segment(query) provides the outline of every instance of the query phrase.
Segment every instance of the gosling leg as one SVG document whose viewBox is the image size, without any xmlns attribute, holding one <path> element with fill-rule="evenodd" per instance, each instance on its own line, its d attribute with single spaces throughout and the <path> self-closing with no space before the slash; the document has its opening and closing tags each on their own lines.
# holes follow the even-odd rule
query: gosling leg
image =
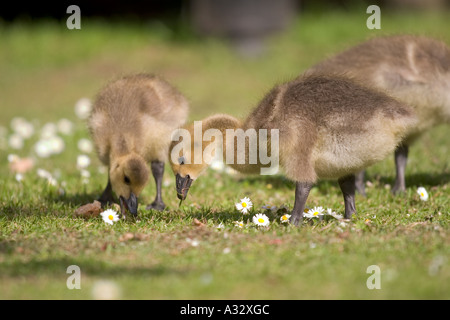
<svg viewBox="0 0 450 320">
<path fill-rule="evenodd" d="M 112 191 L 111 183 L 108 175 L 108 182 L 106 187 L 102 194 L 98 200 L 101 203 L 102 207 L 113 204 L 114 203 L 114 199 Z"/>
<path fill-rule="evenodd" d="M 338 179 L 338 182 L 344 197 L 345 211 L 345 219 L 351 219 L 353 213 L 356 213 L 355 202 L 355 176 L 354 174 Z"/>
<path fill-rule="evenodd" d="M 161 211 L 165 209 L 165 205 L 162 199 L 162 183 L 164 171 L 164 162 L 160 161 L 152 161 L 151 164 L 151 169 L 156 185 L 156 196 L 154 201 L 146 207 L 147 210 L 154 209 Z"/>
<path fill-rule="evenodd" d="M 410 148 L 406 145 L 401 144 L 403 145 L 398 146 L 395 152 L 396 177 L 395 183 L 393 189 L 392 187 L 392 192 L 393 194 L 397 194 L 405 191 L 406 189 L 405 178 L 405 172 L 407 161 L 409 149 Z"/>
<path fill-rule="evenodd" d="M 312 183 L 304 182 L 297 182 L 296 184 L 295 197 L 294 207 L 291 215 L 290 222 L 292 224 L 296 226 L 297 226 L 302 223 L 303 218 L 303 214 L 305 207 L 306 201 L 313 185 Z"/>
<path fill-rule="evenodd" d="M 365 186 L 365 170 L 363 170 L 356 174 L 355 181 L 356 190 L 362 195 L 365 197 L 366 197 Z"/>
</svg>

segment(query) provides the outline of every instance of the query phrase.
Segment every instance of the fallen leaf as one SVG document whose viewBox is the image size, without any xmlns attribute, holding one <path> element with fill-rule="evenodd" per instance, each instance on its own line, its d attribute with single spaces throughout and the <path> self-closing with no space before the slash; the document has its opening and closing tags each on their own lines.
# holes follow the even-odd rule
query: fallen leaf
<svg viewBox="0 0 450 320">
<path fill-rule="evenodd" d="M 124 234 L 119 237 L 119 241 L 122 242 L 128 241 L 134 239 L 134 234 L 129 232 Z"/>
<path fill-rule="evenodd" d="M 96 200 L 92 203 L 90 203 L 82 206 L 76 209 L 74 213 L 76 217 L 90 218 L 99 216 L 100 213 L 102 209 L 101 208 L 101 203 Z"/>
<path fill-rule="evenodd" d="M 133 234 L 133 233 L 128 232 L 120 236 L 118 240 L 121 242 L 130 241 L 130 240 L 143 241 L 148 239 L 150 237 L 146 234 L 142 233 L 137 233 Z"/>
<path fill-rule="evenodd" d="M 280 245 L 284 242 L 280 239 L 272 239 L 267 242 L 270 244 L 276 245 Z"/>
<path fill-rule="evenodd" d="M 18 158 L 10 163 L 9 166 L 9 167 L 12 172 L 21 173 L 25 173 L 33 168 L 34 164 L 33 160 L 30 158 Z"/>
<path fill-rule="evenodd" d="M 202 227 L 206 225 L 197 219 L 195 217 L 193 220 L 193 223 L 191 223 L 195 226 L 200 227 Z"/>
</svg>

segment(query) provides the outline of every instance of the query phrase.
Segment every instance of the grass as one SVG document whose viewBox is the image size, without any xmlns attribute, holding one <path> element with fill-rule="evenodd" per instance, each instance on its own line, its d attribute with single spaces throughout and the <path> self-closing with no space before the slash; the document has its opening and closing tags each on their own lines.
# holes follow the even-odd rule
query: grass
<svg viewBox="0 0 450 320">
<path fill-rule="evenodd" d="M 263 204 L 292 207 L 294 198 L 293 183 L 280 176 L 246 177 L 210 170 L 192 186 L 188 198 L 180 209 L 174 191 L 174 179 L 167 165 L 164 180 L 163 197 L 168 207 L 164 212 L 146 211 L 144 205 L 152 201 L 155 190 L 152 180 L 140 198 L 140 222 L 121 221 L 111 226 L 106 226 L 100 218 L 87 220 L 72 216 L 76 208 L 95 199 L 106 185 L 106 176 L 94 154 L 89 169 L 91 176 L 88 184 L 84 184 L 76 167 L 77 140 L 88 136 L 84 123 L 76 118 L 72 107 L 80 97 L 92 97 L 105 82 L 120 74 L 144 71 L 159 73 L 177 86 L 191 101 L 190 120 L 199 119 L 217 111 L 244 117 L 273 84 L 292 78 L 320 59 L 371 36 L 395 33 L 420 33 L 438 37 L 450 43 L 448 11 L 434 14 L 422 13 L 383 14 L 382 31 L 369 31 L 365 26 L 366 14 L 336 12 L 318 15 L 302 14 L 286 33 L 268 39 L 266 54 L 256 59 L 241 59 L 224 43 L 214 39 L 200 39 L 188 33 L 182 37 L 162 25 L 114 24 L 87 20 L 80 31 L 68 31 L 64 24 L 50 21 L 33 24 L 0 25 L 0 36 L 5 50 L 0 50 L 1 124 L 8 134 L 0 139 L 0 299 L 94 299 L 92 292 L 100 280 L 111 280 L 121 289 L 120 297 L 126 299 L 450 299 L 449 242 L 450 172 L 448 135 L 450 128 L 443 126 L 432 129 L 411 149 L 407 172 L 407 193 L 393 197 L 388 187 L 393 184 L 394 168 L 392 159 L 388 159 L 368 169 L 368 198 L 357 196 L 357 215 L 343 227 L 338 220 L 308 221 L 300 228 L 278 224 L 279 214 L 267 212 L 272 222 L 268 228 L 247 227 L 240 230 L 233 225 L 236 220 L 251 221 L 251 215 L 243 216 L 233 206 L 243 196 L 250 196 L 255 206 L 252 213 L 260 212 Z M 34 157 L 33 146 L 39 135 L 26 140 L 23 150 L 12 150 L 7 143 L 10 120 L 18 115 L 32 121 L 37 129 L 64 116 L 75 123 L 74 135 L 63 136 L 66 147 L 63 153 L 46 159 L 35 158 L 36 166 L 18 183 L 8 168 L 7 154 Z M 336 181 L 321 181 L 312 190 L 307 205 L 329 207 L 343 214 L 343 201 Z M 78 264 L 82 273 L 81 290 L 67 290 L 67 268 Z M 366 271 L 370 265 L 379 265 L 381 272 L 381 290 L 369 290 L 365 283 L 370 275 Z M 36 175 L 36 168 L 47 169 L 58 179 L 55 187 Z M 421 202 L 415 192 L 418 186 L 424 186 L 430 194 L 429 202 Z M 123 239 L 127 232 L 135 235 L 133 239 Z"/>
</svg>

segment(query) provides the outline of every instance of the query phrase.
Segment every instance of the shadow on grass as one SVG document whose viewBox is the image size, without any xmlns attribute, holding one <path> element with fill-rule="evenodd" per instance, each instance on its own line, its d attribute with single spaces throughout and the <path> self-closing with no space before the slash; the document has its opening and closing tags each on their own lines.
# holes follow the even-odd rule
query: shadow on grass
<svg viewBox="0 0 450 320">
<path fill-rule="evenodd" d="M 437 186 L 444 185 L 450 182 L 450 172 L 444 172 L 437 174 L 421 173 L 406 175 L 405 179 L 405 183 L 407 188 L 414 187 L 432 187 Z M 379 185 L 383 185 L 387 184 L 393 186 L 395 179 L 393 176 L 391 177 L 375 175 L 373 176 L 368 176 L 367 180 L 375 181 L 379 181 Z"/>
<path fill-rule="evenodd" d="M 72 265 L 80 267 L 82 275 L 110 277 L 132 274 L 135 277 L 147 276 L 178 275 L 186 274 L 189 270 L 180 270 L 172 268 L 168 268 L 160 265 L 146 266 L 119 265 L 95 259 L 88 259 L 77 257 L 72 258 L 65 258 L 33 259 L 24 264 L 22 261 L 5 261 L 0 267 L 1 277 L 10 277 L 35 276 L 44 275 L 67 278 L 70 274 L 66 273 L 67 268 Z"/>
<path fill-rule="evenodd" d="M 270 184 L 273 188 L 278 189 L 286 188 L 290 189 L 294 189 L 296 184 L 292 181 L 281 175 L 250 175 L 248 176 L 244 176 L 238 180 L 238 181 L 242 183 L 246 183 L 253 186 L 254 185 L 261 185 L 259 184 L 265 185 Z"/>
</svg>

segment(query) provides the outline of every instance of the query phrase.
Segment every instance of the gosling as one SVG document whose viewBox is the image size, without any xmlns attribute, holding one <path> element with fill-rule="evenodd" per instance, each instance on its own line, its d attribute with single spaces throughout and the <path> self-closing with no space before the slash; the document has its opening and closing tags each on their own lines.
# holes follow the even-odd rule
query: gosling
<svg viewBox="0 0 450 320">
<path fill-rule="evenodd" d="M 419 138 L 427 130 L 443 123 L 450 123 L 450 49 L 442 42 L 428 37 L 407 35 L 390 36 L 374 38 L 347 50 L 322 62 L 307 70 L 305 74 L 321 73 L 326 74 L 332 73 L 345 74 L 357 79 L 366 85 L 372 86 L 413 107 L 419 120 L 418 124 L 405 138 L 395 151 L 396 177 L 392 192 L 397 194 L 406 190 L 405 175 L 409 146 Z M 364 177 L 364 170 L 357 175 L 357 190 L 365 196 Z"/>
<path fill-rule="evenodd" d="M 162 199 L 161 189 L 164 170 L 164 164 L 166 160 L 172 131 L 185 123 L 188 112 L 188 103 L 185 97 L 177 90 L 158 76 L 147 74 L 137 74 L 120 78 L 106 85 L 98 94 L 88 121 L 88 127 L 95 145 L 96 150 L 101 162 L 108 167 L 108 183 L 99 200 L 103 205 L 114 202 L 113 191 L 119 199 L 121 211 L 124 217 L 127 210 L 136 218 L 138 206 L 138 197 L 148 181 L 149 175 L 149 162 L 156 185 L 156 196 L 154 202 L 148 205 L 147 209 L 163 210 L 165 205 Z"/>
<path fill-rule="evenodd" d="M 214 115 L 202 121 L 203 134 L 213 128 L 219 130 L 225 137 L 222 141 L 218 138 L 206 138 L 208 142 L 188 139 L 176 139 L 176 134 L 172 139 L 169 161 L 176 178 L 176 186 L 178 198 L 184 200 L 192 183 L 208 166 L 208 157 L 202 157 L 203 162 L 195 161 L 194 152 L 196 145 L 202 144 L 202 151 L 220 148 L 235 155 L 231 167 L 243 173 L 256 173 L 265 166 L 259 158 L 253 165 L 249 160 L 249 148 L 253 147 L 246 138 L 244 162 L 240 164 L 236 161 L 238 154 L 234 136 L 229 137 L 227 131 L 241 129 L 247 133 L 253 128 L 259 136 L 260 129 L 266 129 L 265 133 L 270 132 L 266 152 L 278 153 L 280 166 L 287 177 L 296 183 L 295 200 L 290 222 L 297 226 L 302 220 L 305 204 L 311 188 L 318 179 L 337 179 L 344 197 L 345 209 L 345 217 L 349 219 L 355 211 L 355 173 L 385 158 L 403 139 L 417 123 L 413 110 L 409 107 L 382 93 L 360 85 L 348 78 L 335 76 L 308 76 L 274 87 L 243 122 L 229 115 Z M 193 125 L 183 129 L 189 131 L 193 137 Z M 274 134 L 278 135 L 279 147 L 273 138 Z M 212 151 L 210 158 L 215 155 Z"/>
</svg>

